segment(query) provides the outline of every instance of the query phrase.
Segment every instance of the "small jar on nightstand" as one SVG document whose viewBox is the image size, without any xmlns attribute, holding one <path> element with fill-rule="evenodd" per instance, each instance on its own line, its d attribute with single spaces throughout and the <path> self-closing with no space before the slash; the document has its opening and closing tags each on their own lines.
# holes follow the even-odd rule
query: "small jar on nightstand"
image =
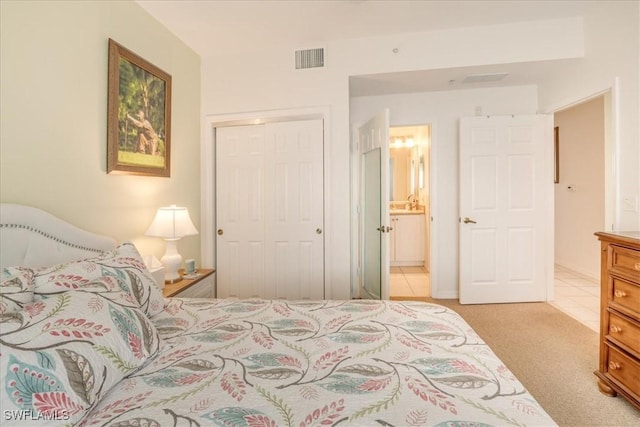
<svg viewBox="0 0 640 427">
<path fill-rule="evenodd" d="M 163 290 L 163 297 L 169 297 L 192 298 L 215 298 L 215 286 L 214 277 L 215 269 L 198 269 L 194 275 L 189 275 L 174 283 L 167 283 Z M 183 275 L 185 271 L 180 271 L 181 275 Z"/>
</svg>

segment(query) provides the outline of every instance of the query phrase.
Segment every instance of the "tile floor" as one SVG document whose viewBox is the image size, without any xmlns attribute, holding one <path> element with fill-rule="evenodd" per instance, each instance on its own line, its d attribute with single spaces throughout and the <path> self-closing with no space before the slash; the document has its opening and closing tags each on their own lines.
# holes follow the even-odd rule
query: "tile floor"
<svg viewBox="0 0 640 427">
<path fill-rule="evenodd" d="M 600 284 L 598 280 L 585 276 L 556 264 L 554 283 L 554 301 L 549 302 L 555 307 L 584 324 L 593 330 L 599 333 Z M 423 267 L 391 267 L 390 276 L 390 294 L 392 298 L 401 297 L 421 298 L 430 296 L 430 276 Z"/>
<path fill-rule="evenodd" d="M 390 274 L 390 297 L 403 297 L 422 298 L 430 296 L 430 277 L 424 267 L 416 266 L 418 267 L 391 267 Z"/>
<path fill-rule="evenodd" d="M 554 289 L 554 300 L 549 303 L 584 324 L 593 330 L 599 332 L 600 287 L 599 281 L 595 279 L 585 276 L 564 267 L 557 265 L 555 266 Z"/>
</svg>

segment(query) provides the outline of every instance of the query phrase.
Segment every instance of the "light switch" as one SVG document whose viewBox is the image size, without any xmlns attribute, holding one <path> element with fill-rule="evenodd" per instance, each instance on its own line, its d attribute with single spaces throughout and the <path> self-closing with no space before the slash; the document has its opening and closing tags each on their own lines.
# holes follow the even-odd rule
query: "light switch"
<svg viewBox="0 0 640 427">
<path fill-rule="evenodd" d="M 637 196 L 629 195 L 625 195 L 627 196 L 623 196 L 622 203 L 622 207 L 623 211 L 630 212 L 638 212 L 638 198 Z"/>
</svg>

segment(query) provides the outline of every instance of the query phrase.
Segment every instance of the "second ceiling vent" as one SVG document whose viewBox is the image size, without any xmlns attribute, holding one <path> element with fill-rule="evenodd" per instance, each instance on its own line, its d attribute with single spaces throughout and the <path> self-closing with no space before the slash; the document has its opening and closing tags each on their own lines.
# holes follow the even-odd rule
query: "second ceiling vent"
<svg viewBox="0 0 640 427">
<path fill-rule="evenodd" d="M 473 83 L 494 82 L 499 81 L 503 79 L 508 76 L 508 73 L 503 73 L 481 74 L 474 74 L 468 75 L 464 78 L 463 83 Z"/>
</svg>

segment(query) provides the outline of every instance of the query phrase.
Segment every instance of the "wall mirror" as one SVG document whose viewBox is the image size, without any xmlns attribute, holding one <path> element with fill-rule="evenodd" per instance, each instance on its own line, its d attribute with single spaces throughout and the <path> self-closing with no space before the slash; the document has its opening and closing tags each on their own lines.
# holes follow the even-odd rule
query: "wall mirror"
<svg viewBox="0 0 640 427">
<path fill-rule="evenodd" d="M 417 169 L 416 154 L 416 147 L 399 146 L 397 147 L 392 144 L 390 148 L 390 200 L 395 202 L 403 201 L 407 201 L 410 195 L 415 195 L 416 187 L 416 173 Z"/>
<path fill-rule="evenodd" d="M 390 200 L 396 207 L 407 203 L 410 195 L 415 196 L 419 204 L 425 205 L 429 184 L 429 147 L 431 132 L 430 125 L 415 125 L 413 126 L 392 126 L 389 130 L 389 147 L 390 177 L 389 188 Z"/>
</svg>

